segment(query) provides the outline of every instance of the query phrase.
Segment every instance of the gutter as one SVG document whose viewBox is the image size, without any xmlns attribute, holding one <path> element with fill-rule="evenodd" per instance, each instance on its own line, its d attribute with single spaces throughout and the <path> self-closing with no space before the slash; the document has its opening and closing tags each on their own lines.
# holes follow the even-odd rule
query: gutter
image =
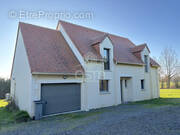
<svg viewBox="0 0 180 135">
<path fill-rule="evenodd" d="M 76 76 L 83 76 L 85 74 L 78 72 L 76 73 L 78 74 L 74 73 L 55 73 L 41 72 L 32 72 L 32 75 L 63 75 Z"/>
<path fill-rule="evenodd" d="M 129 65 L 135 65 L 140 66 L 144 66 L 146 64 L 134 63 L 124 63 L 116 62 L 116 64 Z"/>
</svg>

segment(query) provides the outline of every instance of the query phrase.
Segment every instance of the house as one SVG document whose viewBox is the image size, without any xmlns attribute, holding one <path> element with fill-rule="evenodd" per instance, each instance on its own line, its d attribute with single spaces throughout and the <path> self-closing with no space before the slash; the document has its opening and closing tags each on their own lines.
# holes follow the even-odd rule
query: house
<svg viewBox="0 0 180 135">
<path fill-rule="evenodd" d="M 27 111 L 32 118 L 37 114 L 44 116 L 68 112 L 81 111 L 87 111 L 92 109 L 117 105 L 128 102 L 155 98 L 159 97 L 158 65 L 150 56 L 150 51 L 147 45 L 148 44 L 136 45 L 126 38 L 77 25 L 62 21 L 59 21 L 56 29 L 51 29 L 24 23 L 19 23 L 14 57 L 11 75 L 11 95 L 15 102 L 21 110 Z"/>
</svg>

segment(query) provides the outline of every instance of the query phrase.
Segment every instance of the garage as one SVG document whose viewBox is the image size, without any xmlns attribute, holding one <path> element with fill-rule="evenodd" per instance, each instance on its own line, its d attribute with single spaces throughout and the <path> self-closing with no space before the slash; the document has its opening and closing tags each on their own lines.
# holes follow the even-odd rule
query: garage
<svg viewBox="0 0 180 135">
<path fill-rule="evenodd" d="M 80 110 L 81 108 L 81 99 L 80 84 L 78 83 L 63 83 L 59 84 L 42 84 L 41 87 L 41 97 L 43 104 L 43 116 L 48 115 L 59 113 L 74 111 Z"/>
</svg>

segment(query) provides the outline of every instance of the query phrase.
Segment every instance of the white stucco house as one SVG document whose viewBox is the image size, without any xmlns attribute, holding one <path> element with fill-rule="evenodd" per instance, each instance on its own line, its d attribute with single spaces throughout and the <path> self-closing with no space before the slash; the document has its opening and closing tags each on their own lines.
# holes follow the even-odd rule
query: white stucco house
<svg viewBox="0 0 180 135">
<path fill-rule="evenodd" d="M 11 75 L 11 95 L 15 102 L 21 110 L 27 111 L 32 118 L 38 113 L 43 116 L 68 112 L 79 111 L 87 111 L 92 109 L 117 105 L 128 102 L 150 99 L 159 97 L 158 65 L 154 60 L 150 58 L 150 51 L 147 45 L 148 44 L 136 45 L 126 38 L 77 25 L 62 21 L 59 21 L 56 29 L 51 29 L 24 23 L 19 23 L 17 38 Z M 36 107 L 41 104 L 40 108 Z"/>
</svg>

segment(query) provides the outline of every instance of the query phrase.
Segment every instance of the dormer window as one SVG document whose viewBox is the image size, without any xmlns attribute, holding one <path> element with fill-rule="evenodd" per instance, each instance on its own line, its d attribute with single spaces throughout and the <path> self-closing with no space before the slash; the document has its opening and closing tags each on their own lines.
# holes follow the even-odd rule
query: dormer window
<svg viewBox="0 0 180 135">
<path fill-rule="evenodd" d="M 145 67 L 145 72 L 148 72 L 148 56 L 146 55 L 144 55 L 144 59 Z"/>
<path fill-rule="evenodd" d="M 105 59 L 104 66 L 104 70 L 110 70 L 110 53 L 109 55 L 110 50 L 105 48 L 104 49 L 104 61 Z"/>
</svg>

